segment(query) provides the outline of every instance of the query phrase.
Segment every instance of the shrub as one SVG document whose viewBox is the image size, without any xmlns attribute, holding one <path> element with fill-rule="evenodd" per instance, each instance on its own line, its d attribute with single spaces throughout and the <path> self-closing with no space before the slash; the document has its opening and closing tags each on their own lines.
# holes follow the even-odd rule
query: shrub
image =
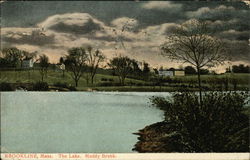
<svg viewBox="0 0 250 160">
<path fill-rule="evenodd" d="M 68 88 L 68 84 L 66 83 L 57 82 L 53 84 L 55 85 L 53 86 L 64 88 Z"/>
<path fill-rule="evenodd" d="M 101 78 L 101 81 L 107 82 L 105 81 L 113 82 L 115 80 L 111 78 L 108 79 L 106 78 Z"/>
<path fill-rule="evenodd" d="M 0 91 L 13 91 L 13 89 L 9 83 L 2 82 L 1 84 L 0 82 Z"/>
<path fill-rule="evenodd" d="M 77 89 L 73 86 L 68 86 L 68 89 L 71 91 L 77 91 Z"/>
<path fill-rule="evenodd" d="M 33 86 L 33 90 L 36 91 L 48 91 L 49 90 L 48 83 L 44 82 L 36 82 Z"/>
<path fill-rule="evenodd" d="M 101 78 L 101 81 L 108 81 L 108 79 L 106 78 Z"/>
<path fill-rule="evenodd" d="M 73 86 L 69 85 L 66 83 L 64 83 L 58 82 L 54 84 L 54 86 L 62 88 L 66 88 L 70 90 L 71 91 L 77 91 L 77 89 Z"/>
<path fill-rule="evenodd" d="M 107 80 L 111 81 L 109 82 L 113 82 L 115 80 L 111 78 Z"/>
<path fill-rule="evenodd" d="M 167 99 L 162 97 L 153 97 L 151 100 L 153 105 L 163 110 L 165 114 L 165 122 L 167 122 L 170 129 L 163 135 L 173 135 L 171 134 L 179 135 L 178 138 L 174 138 L 170 141 L 164 141 L 165 145 L 165 151 L 171 150 L 169 147 L 175 144 L 175 151 L 178 152 L 249 152 L 249 117 L 244 113 L 246 109 L 245 105 L 248 94 L 246 93 L 227 92 L 229 93 L 215 92 L 205 93 L 203 96 L 203 104 L 200 106 L 198 95 L 186 92 L 187 93 L 175 93 L 171 99 Z"/>
<path fill-rule="evenodd" d="M 112 82 L 101 82 L 103 83 L 98 83 L 98 86 L 105 86 L 103 87 L 110 86 L 121 86 L 121 84 L 120 83 Z"/>
</svg>

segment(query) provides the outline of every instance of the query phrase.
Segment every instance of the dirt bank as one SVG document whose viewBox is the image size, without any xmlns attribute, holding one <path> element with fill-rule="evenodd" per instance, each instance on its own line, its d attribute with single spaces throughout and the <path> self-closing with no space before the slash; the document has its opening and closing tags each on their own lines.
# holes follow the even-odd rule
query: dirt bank
<svg viewBox="0 0 250 160">
<path fill-rule="evenodd" d="M 133 149 L 135 151 L 142 153 L 147 152 L 147 153 L 172 152 L 177 152 L 180 148 L 180 143 L 175 139 L 181 139 L 180 135 L 175 132 L 174 133 L 172 129 L 171 124 L 163 121 L 164 122 L 158 122 L 151 125 L 147 126 L 143 129 L 139 130 L 139 132 L 134 134 L 139 136 L 138 139 L 139 140 L 135 145 Z"/>
</svg>

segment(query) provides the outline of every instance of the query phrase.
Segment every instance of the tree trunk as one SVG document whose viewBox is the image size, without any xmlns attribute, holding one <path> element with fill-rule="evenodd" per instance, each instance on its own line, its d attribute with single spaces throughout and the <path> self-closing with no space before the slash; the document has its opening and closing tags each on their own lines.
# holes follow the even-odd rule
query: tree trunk
<svg viewBox="0 0 250 160">
<path fill-rule="evenodd" d="M 122 80 L 121 76 L 118 76 L 120 84 L 122 85 Z"/>
<path fill-rule="evenodd" d="M 91 83 L 93 86 L 94 80 L 94 75 L 92 75 L 91 78 Z"/>
<path fill-rule="evenodd" d="M 42 83 L 44 80 L 44 73 L 42 73 Z"/>
<path fill-rule="evenodd" d="M 21 60 L 20 68 L 24 67 L 23 66 L 23 60 Z"/>
<path fill-rule="evenodd" d="M 201 68 L 197 67 L 198 79 L 199 91 L 199 95 L 200 103 L 202 106 L 202 91 L 201 82 L 200 69 Z"/>
<path fill-rule="evenodd" d="M 89 76 L 87 72 L 86 77 L 86 82 L 88 86 L 89 84 Z"/>
<path fill-rule="evenodd" d="M 75 79 L 75 87 L 78 87 L 78 81 L 79 80 Z"/>
<path fill-rule="evenodd" d="M 124 86 L 125 77 L 123 77 L 122 76 L 121 81 L 122 86 Z"/>
</svg>

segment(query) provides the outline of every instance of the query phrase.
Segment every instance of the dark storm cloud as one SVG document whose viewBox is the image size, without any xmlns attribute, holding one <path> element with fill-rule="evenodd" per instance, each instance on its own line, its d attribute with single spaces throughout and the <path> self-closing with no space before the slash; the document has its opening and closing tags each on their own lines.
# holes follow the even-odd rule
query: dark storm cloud
<svg viewBox="0 0 250 160">
<path fill-rule="evenodd" d="M 244 61 L 250 63 L 250 53 L 249 55 L 250 51 L 249 42 L 247 41 L 232 40 L 224 39 L 223 41 L 225 44 L 225 46 L 227 50 L 229 56 L 232 60 L 233 61 L 241 61 L 239 60 Z"/>
<path fill-rule="evenodd" d="M 238 32 L 246 33 L 249 32 L 250 28 L 249 24 L 247 22 L 243 22 L 239 19 L 233 19 L 226 21 L 220 20 L 210 21 L 212 20 L 207 20 L 205 21 L 208 25 L 209 30 L 216 35 L 220 35 L 225 32 L 230 30 L 234 30 Z M 247 37 L 250 34 L 246 34 Z M 236 33 L 235 35 L 237 36 Z"/>
<path fill-rule="evenodd" d="M 25 1 L 21 2 L 13 1 L 11 2 L 3 3 L 2 8 L 2 25 L 8 27 L 24 27 L 33 26 L 42 21 L 48 17 L 58 14 L 71 13 L 77 12 L 78 13 L 88 13 L 93 16 L 100 20 L 109 25 L 113 20 L 121 17 L 125 17 L 134 18 L 140 21 L 140 26 L 145 27 L 149 25 L 155 25 L 160 24 L 166 22 L 174 22 L 178 19 L 185 17 L 182 11 L 182 4 L 179 2 L 168 2 L 160 8 L 155 5 L 151 6 L 149 2 L 143 1 L 144 2 L 123 1 L 115 2 L 107 1 L 109 2 L 101 1 L 76 1 L 72 2 L 68 1 L 56 1 L 52 2 L 40 1 Z"/>
<path fill-rule="evenodd" d="M 10 1 L 12 2 L 3 3 L 1 9 L 2 7 L 2 26 L 10 26 L 25 27 L 34 25 L 50 16 L 57 14 L 71 13 L 75 12 L 82 13 L 88 13 L 93 16 L 102 21 L 106 24 L 108 24 L 114 19 L 121 17 L 125 17 L 134 18 L 141 22 L 140 26 L 144 27 L 150 25 L 156 25 L 164 23 L 177 22 L 184 21 L 188 19 L 185 12 L 194 12 L 198 10 L 203 7 L 208 7 L 212 9 L 217 7 L 221 5 L 230 6 L 234 6 L 237 10 L 242 9 L 247 9 L 246 5 L 242 2 L 243 3 L 229 3 L 224 1 L 216 2 L 192 2 L 188 1 L 166 2 L 162 1 L 158 2 L 153 1 L 149 2 L 143 1 L 142 2 L 124 1 L 115 2 L 109 1 L 73 1 L 75 2 L 67 1 L 22 1 L 24 2 Z"/>
<path fill-rule="evenodd" d="M 30 33 L 23 32 L 25 33 L 18 32 L 14 32 L 10 31 L 2 35 L 2 41 L 10 43 L 19 44 L 27 44 L 41 46 L 53 44 L 55 42 L 54 35 L 51 35 L 47 36 L 43 33 L 39 31 L 33 31 Z"/>
<path fill-rule="evenodd" d="M 232 40 L 244 41 L 248 42 L 249 38 L 249 35 L 250 31 L 242 31 L 230 30 L 226 30 L 228 31 L 224 31 L 219 33 L 218 34 L 217 36 L 223 39 Z"/>
<path fill-rule="evenodd" d="M 5 35 L 2 36 L 3 40 L 9 43 L 18 44 L 24 43 L 38 46 L 41 45 L 51 48 L 58 46 L 73 47 L 87 43 L 95 45 L 97 43 L 105 43 L 105 47 L 113 48 L 109 47 L 116 42 L 125 42 L 127 47 L 131 46 L 136 51 L 131 51 L 139 54 L 143 48 L 143 55 L 151 60 L 152 53 L 157 51 L 151 48 L 157 47 L 165 41 L 164 37 L 169 35 L 178 25 L 192 18 L 202 20 L 209 22 L 209 27 L 215 31 L 215 36 L 223 39 L 226 43 L 227 48 L 230 48 L 230 55 L 235 56 L 234 60 L 244 60 L 249 58 L 249 47 L 248 43 L 250 26 L 250 21 L 248 17 L 250 14 L 249 8 L 242 2 L 238 2 L 230 3 L 225 1 L 213 2 L 193 2 L 187 1 L 163 2 L 165 1 L 157 2 L 153 1 L 149 2 L 143 1 L 144 2 L 121 1 L 117 2 L 89 1 L 67 1 L 53 2 L 45 1 L 33 2 L 29 1 L 19 2 L 14 1 L 2 4 L 2 27 L 34 28 L 37 27 L 45 30 L 46 36 L 39 35 L 35 33 L 25 35 L 18 33 L 13 37 Z M 127 29 L 125 34 L 120 33 L 127 21 L 133 21 L 132 28 Z M 120 31 L 117 35 L 112 31 L 114 28 Z M 124 52 L 130 52 L 129 49 Z"/>
<path fill-rule="evenodd" d="M 187 17 L 189 18 L 193 18 L 201 20 L 217 21 L 225 22 L 223 23 L 217 23 L 220 28 L 216 28 L 219 29 L 220 29 L 219 32 L 221 29 L 225 28 L 225 30 L 232 29 L 240 30 L 241 31 L 250 29 L 250 21 L 249 17 L 250 13 L 250 10 L 245 8 L 245 7 L 240 8 L 235 5 L 230 6 L 228 5 L 217 5 L 219 6 L 209 7 L 201 7 L 194 11 L 190 11 L 186 12 Z"/>
<path fill-rule="evenodd" d="M 97 40 L 105 41 L 109 42 L 120 41 L 132 42 L 133 40 L 127 37 L 122 35 L 121 36 L 117 36 L 113 37 L 115 36 L 106 35 L 104 36 L 98 36 L 100 37 L 93 36 L 89 36 L 90 39 Z"/>
<path fill-rule="evenodd" d="M 100 25 L 93 23 L 94 22 L 90 20 L 91 21 L 87 22 L 88 23 L 81 26 L 77 25 L 68 25 L 62 22 L 59 23 L 55 25 L 50 27 L 49 29 L 59 32 L 69 33 L 74 34 L 86 34 L 90 33 L 94 31 L 97 31 L 101 29 Z"/>
</svg>

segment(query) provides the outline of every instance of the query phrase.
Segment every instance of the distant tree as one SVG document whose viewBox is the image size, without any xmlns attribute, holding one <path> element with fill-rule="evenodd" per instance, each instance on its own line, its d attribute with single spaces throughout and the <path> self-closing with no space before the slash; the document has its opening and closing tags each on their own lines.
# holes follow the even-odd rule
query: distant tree
<svg viewBox="0 0 250 160">
<path fill-rule="evenodd" d="M 9 62 L 4 58 L 0 57 L 0 68 L 10 67 L 9 66 Z"/>
<path fill-rule="evenodd" d="M 162 65 L 159 70 L 159 71 L 163 71 L 164 69 Z"/>
<path fill-rule="evenodd" d="M 198 78 L 200 101 L 202 105 L 202 96 L 201 91 L 202 91 L 200 74 L 200 70 L 205 66 L 209 67 L 214 66 L 218 64 L 222 64 L 224 62 L 225 58 L 224 54 L 225 50 L 221 41 L 217 38 L 213 37 L 211 33 L 208 28 L 208 23 L 202 22 L 195 20 L 190 20 L 174 30 L 172 35 L 169 36 L 166 43 L 162 45 L 161 49 L 163 55 L 173 60 L 181 61 L 185 63 L 188 63 L 195 67 L 197 71 Z"/>
<path fill-rule="evenodd" d="M 177 70 L 176 69 L 172 67 L 167 70 L 173 71 Z"/>
<path fill-rule="evenodd" d="M 207 69 L 200 69 L 200 74 L 203 75 L 209 74 L 209 70 Z"/>
<path fill-rule="evenodd" d="M 18 67 L 18 65 L 22 56 L 22 51 L 16 48 L 17 47 L 14 47 L 10 48 L 4 48 L 2 51 L 3 58 L 7 61 L 5 62 L 8 62 L 9 66 L 8 64 L 8 67 Z"/>
<path fill-rule="evenodd" d="M 150 72 L 149 64 L 145 62 L 143 62 L 143 69 L 142 73 L 143 71 L 143 76 L 145 80 L 149 80 L 148 79 Z"/>
<path fill-rule="evenodd" d="M 227 67 L 226 70 L 225 74 L 226 73 L 231 73 L 232 72 L 230 67 Z"/>
<path fill-rule="evenodd" d="M 65 58 L 64 57 L 60 57 L 59 62 L 60 64 L 64 64 L 65 60 Z"/>
<path fill-rule="evenodd" d="M 28 59 L 34 59 L 36 56 L 36 52 L 32 52 L 32 53 L 22 50 L 20 50 L 14 47 L 10 48 L 6 48 L 2 50 L 2 58 L 5 59 L 5 63 L 7 62 L 6 66 L 4 67 L 22 67 L 23 63 L 23 60 Z"/>
<path fill-rule="evenodd" d="M 132 70 L 130 74 L 132 76 L 138 79 L 141 79 L 142 77 L 142 71 L 139 65 L 141 63 L 133 59 L 131 59 L 132 63 Z"/>
<path fill-rule="evenodd" d="M 159 74 L 159 70 L 158 72 L 157 68 L 153 68 L 153 70 L 155 74 Z"/>
<path fill-rule="evenodd" d="M 87 59 L 87 55 L 85 49 L 81 47 L 76 47 L 78 48 L 72 48 L 68 50 L 68 55 L 66 57 L 65 63 L 67 70 L 68 70 L 72 73 L 71 76 L 73 79 L 75 83 L 75 87 L 79 86 L 78 85 L 78 83 L 83 73 L 83 69 L 87 66 L 86 65 L 85 63 Z"/>
<path fill-rule="evenodd" d="M 232 67 L 232 71 L 235 73 L 250 73 L 250 67 L 248 66 L 243 65 L 245 64 L 241 64 L 237 65 L 233 65 Z"/>
<path fill-rule="evenodd" d="M 96 75 L 97 70 L 101 62 L 103 62 L 105 60 L 105 56 L 103 54 L 99 49 L 93 50 L 93 49 L 90 45 L 87 49 L 88 53 L 87 51 L 87 63 L 89 71 L 89 76 L 87 76 L 87 81 L 88 83 L 88 79 L 90 76 L 91 82 L 91 84 L 93 84 L 95 75 Z"/>
<path fill-rule="evenodd" d="M 132 73 L 133 69 L 133 60 L 127 57 L 128 56 L 122 57 L 124 56 L 118 56 L 120 57 L 115 57 L 112 59 L 110 61 L 108 65 L 113 69 L 116 75 L 118 75 L 119 80 L 121 85 L 124 85 L 125 79 L 128 75 Z"/>
<path fill-rule="evenodd" d="M 185 70 L 185 74 L 196 74 L 196 71 L 194 67 L 190 66 L 187 66 L 183 69 Z"/>
<path fill-rule="evenodd" d="M 42 83 L 44 80 L 44 76 L 48 74 L 47 73 L 49 65 L 49 60 L 48 56 L 47 56 L 43 54 L 44 55 L 40 55 L 38 60 L 39 64 L 39 69 L 41 76 Z"/>
</svg>

